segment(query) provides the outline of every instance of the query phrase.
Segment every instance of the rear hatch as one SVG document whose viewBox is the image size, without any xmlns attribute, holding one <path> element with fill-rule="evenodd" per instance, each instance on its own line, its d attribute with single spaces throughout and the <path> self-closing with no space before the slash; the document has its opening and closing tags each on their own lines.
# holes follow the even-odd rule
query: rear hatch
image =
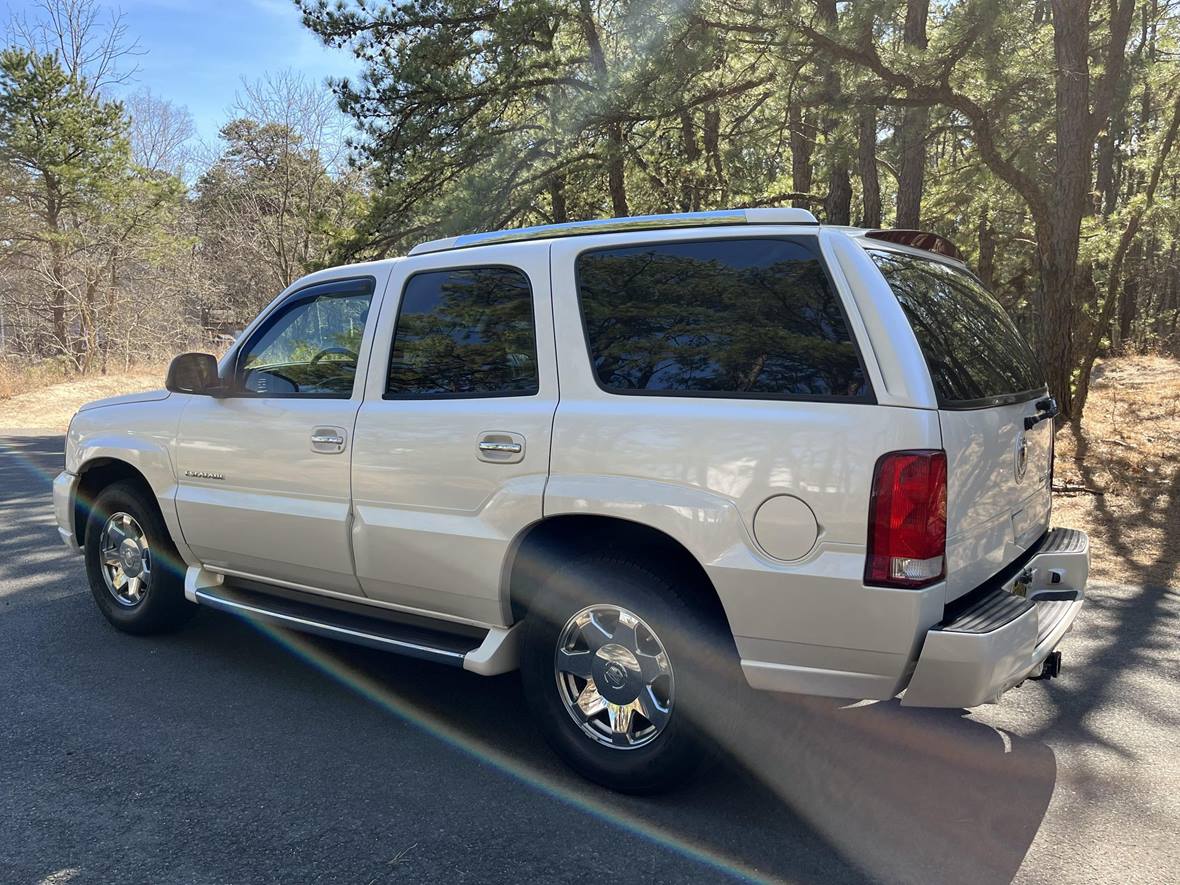
<svg viewBox="0 0 1180 885">
<path fill-rule="evenodd" d="M 1034 545 L 1048 528 L 1050 513 L 1053 421 L 1046 419 L 1047 395 L 1043 375 L 1030 348 L 1000 305 L 974 276 L 954 264 L 898 251 L 870 248 L 870 252 L 908 317 L 924 355 L 938 399 L 941 430 L 948 464 L 946 573 L 948 602 L 974 589 Z M 1036 421 L 1026 429 L 1026 418 Z"/>
</svg>

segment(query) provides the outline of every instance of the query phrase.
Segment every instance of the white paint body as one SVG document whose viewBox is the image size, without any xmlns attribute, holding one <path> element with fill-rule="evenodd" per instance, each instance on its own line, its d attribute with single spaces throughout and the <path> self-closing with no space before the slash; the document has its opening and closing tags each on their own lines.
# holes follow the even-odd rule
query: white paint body
<svg viewBox="0 0 1180 885">
<path fill-rule="evenodd" d="M 1020 484 L 1012 476 L 1012 450 L 1033 403 L 972 411 L 940 412 L 924 358 L 901 307 L 867 253 L 860 232 L 807 225 L 748 224 L 728 227 L 632 231 L 481 245 L 318 272 L 279 296 L 256 322 L 303 286 L 343 277 L 372 276 L 375 288 L 350 399 L 219 398 L 163 393 L 95 403 L 79 412 L 69 430 L 66 472 L 55 486 L 58 519 L 66 540 L 76 539 L 73 498 L 79 474 L 102 459 L 125 460 L 149 482 L 194 582 L 229 575 L 489 629 L 489 640 L 469 669 L 499 673 L 513 662 L 496 648 L 513 623 L 507 578 L 519 540 L 543 519 L 584 513 L 642 524 L 672 537 L 701 564 L 724 608 L 749 683 L 759 688 L 856 698 L 889 698 L 906 689 L 914 670 L 937 668 L 922 651 L 950 602 L 981 584 L 1043 536 L 1048 526 L 1050 421 L 1029 432 L 1029 476 Z M 593 376 L 576 293 L 575 260 L 585 250 L 625 244 L 788 235 L 817 237 L 875 395 L 875 404 L 615 395 L 600 389 Z M 479 399 L 385 400 L 382 395 L 403 285 L 413 272 L 491 264 L 519 268 L 532 286 L 540 385 L 537 395 Z M 863 579 L 873 466 L 883 453 L 905 449 L 946 449 L 949 462 L 947 580 L 917 591 L 866 586 Z M 1010 627 L 1008 642 L 971 644 L 940 636 L 929 646 L 979 665 L 965 676 L 952 666 L 931 704 L 979 703 L 1031 672 L 1052 647 L 1022 657 L 1030 625 Z M 522 457 L 496 462 L 479 458 L 478 441 L 497 431 L 522 444 Z M 343 451 L 329 455 L 310 448 L 313 430 L 337 427 L 347 439 Z M 1086 573 L 1077 557 L 1064 565 L 1071 587 L 1081 594 Z"/>
</svg>

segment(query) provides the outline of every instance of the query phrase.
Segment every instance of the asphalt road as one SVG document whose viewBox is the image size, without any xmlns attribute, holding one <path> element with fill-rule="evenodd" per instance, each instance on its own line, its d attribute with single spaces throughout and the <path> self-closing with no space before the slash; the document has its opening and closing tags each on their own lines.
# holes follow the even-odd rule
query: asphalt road
<svg viewBox="0 0 1180 885">
<path fill-rule="evenodd" d="M 343 645 L 257 631 L 232 617 L 205 610 L 176 636 L 140 640 L 108 627 L 91 602 L 81 563 L 58 544 L 49 501 L 50 482 L 63 460 L 59 435 L 0 435 L 0 881 L 21 883 L 470 882 L 787 880 L 805 882 L 1174 882 L 1180 879 L 1180 596 L 1174 588 L 1092 587 L 1090 604 L 1064 645 L 1064 677 L 1051 683 L 1030 683 L 979 711 L 908 711 L 892 703 L 853 705 L 748 692 L 736 755 L 759 773 L 728 763 L 668 796 L 639 799 L 609 794 L 569 774 L 531 727 L 516 676 L 489 678 Z"/>
</svg>

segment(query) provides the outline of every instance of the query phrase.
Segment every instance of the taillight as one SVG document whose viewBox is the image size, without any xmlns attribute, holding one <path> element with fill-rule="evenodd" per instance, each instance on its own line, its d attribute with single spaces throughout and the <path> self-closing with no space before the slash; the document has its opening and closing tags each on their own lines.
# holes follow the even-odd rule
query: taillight
<svg viewBox="0 0 1180 885">
<path fill-rule="evenodd" d="M 914 588 L 926 586 L 943 578 L 945 574 L 947 491 L 947 464 L 945 451 L 937 450 L 916 450 L 887 453 L 876 464 L 870 503 L 868 543 L 865 577 L 865 584 Z"/>
</svg>

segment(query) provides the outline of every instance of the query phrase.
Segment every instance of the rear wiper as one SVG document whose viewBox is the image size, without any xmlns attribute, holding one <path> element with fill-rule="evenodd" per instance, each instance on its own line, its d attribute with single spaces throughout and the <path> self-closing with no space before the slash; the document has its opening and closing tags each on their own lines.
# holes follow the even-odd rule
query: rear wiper
<svg viewBox="0 0 1180 885">
<path fill-rule="evenodd" d="M 1024 418 L 1024 430 L 1030 430 L 1042 421 L 1051 419 L 1057 416 L 1059 410 L 1058 405 L 1055 399 L 1051 397 L 1047 397 L 1035 403 L 1039 414 L 1032 416 L 1028 416 Z"/>
</svg>

